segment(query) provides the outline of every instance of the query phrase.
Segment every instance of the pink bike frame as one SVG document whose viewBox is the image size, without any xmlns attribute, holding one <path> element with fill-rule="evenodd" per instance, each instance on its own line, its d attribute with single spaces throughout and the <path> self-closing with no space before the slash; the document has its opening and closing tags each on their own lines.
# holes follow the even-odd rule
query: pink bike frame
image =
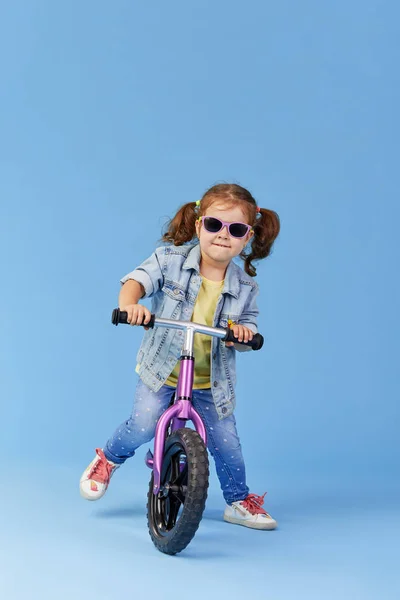
<svg viewBox="0 0 400 600">
<path fill-rule="evenodd" d="M 156 426 L 154 446 L 154 455 L 148 450 L 145 460 L 147 466 L 153 470 L 154 478 L 153 493 L 157 494 L 160 490 L 160 484 L 164 447 L 168 429 L 171 425 L 171 432 L 184 427 L 187 420 L 191 420 L 196 430 L 207 446 L 207 437 L 204 424 L 200 416 L 191 403 L 192 394 L 194 367 L 193 341 L 195 332 L 225 339 L 226 333 L 225 329 L 210 327 L 197 323 L 156 318 L 153 325 L 185 330 L 185 338 L 180 361 L 180 371 L 176 391 L 174 404 L 163 413 Z"/>
</svg>

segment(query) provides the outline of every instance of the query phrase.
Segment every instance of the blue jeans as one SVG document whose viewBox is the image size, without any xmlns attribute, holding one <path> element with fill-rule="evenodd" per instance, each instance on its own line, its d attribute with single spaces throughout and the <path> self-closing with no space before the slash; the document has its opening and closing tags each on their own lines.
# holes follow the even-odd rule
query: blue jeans
<svg viewBox="0 0 400 600">
<path fill-rule="evenodd" d="M 193 389 L 192 400 L 194 407 L 200 415 L 206 427 L 208 442 L 208 449 L 215 461 L 217 475 L 219 479 L 224 498 L 228 504 L 245 499 L 249 492 L 246 482 L 245 468 L 240 441 L 236 429 L 236 421 L 233 414 L 219 421 L 210 389 L 197 390 Z M 131 417 L 120 425 L 104 447 L 104 453 L 107 459 L 118 464 L 124 463 L 126 459 L 132 457 L 140 446 L 154 438 L 157 421 L 168 406 L 175 388 L 165 385 L 157 392 L 153 392 L 139 379 L 136 389 L 133 408 Z"/>
</svg>

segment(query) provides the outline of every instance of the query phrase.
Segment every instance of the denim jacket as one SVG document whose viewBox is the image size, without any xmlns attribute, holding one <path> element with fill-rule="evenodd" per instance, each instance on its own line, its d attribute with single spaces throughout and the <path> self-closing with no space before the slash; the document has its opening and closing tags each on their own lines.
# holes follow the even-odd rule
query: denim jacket
<svg viewBox="0 0 400 600">
<path fill-rule="evenodd" d="M 179 320 L 190 320 L 202 281 L 199 268 L 201 255 L 199 242 L 197 244 L 180 246 L 168 245 L 157 248 L 152 255 L 133 271 L 121 279 L 121 285 L 131 278 L 142 284 L 145 291 L 144 297 L 152 298 L 151 312 L 158 317 Z M 140 366 L 138 373 L 141 379 L 150 389 L 157 392 L 168 378 L 180 356 L 183 344 L 183 331 L 169 328 L 155 328 L 146 331 L 137 355 L 137 362 Z M 258 284 L 235 263 L 231 261 L 226 271 L 224 286 L 216 305 L 213 326 L 226 328 L 228 319 L 244 325 L 256 333 L 258 310 L 256 302 L 258 291 Z M 235 360 L 235 350 L 250 350 L 242 346 L 227 347 L 221 339 L 213 337 L 211 349 L 211 389 L 219 420 L 224 419 L 233 413 L 236 403 L 234 387 L 236 383 Z"/>
</svg>

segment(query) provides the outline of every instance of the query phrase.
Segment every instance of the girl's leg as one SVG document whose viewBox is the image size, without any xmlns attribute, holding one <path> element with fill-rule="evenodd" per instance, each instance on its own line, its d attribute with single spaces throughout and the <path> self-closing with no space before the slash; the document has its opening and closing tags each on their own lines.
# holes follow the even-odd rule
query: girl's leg
<svg viewBox="0 0 400 600">
<path fill-rule="evenodd" d="M 169 386 L 163 386 L 158 392 L 154 392 L 147 387 L 140 379 L 136 388 L 132 413 L 129 419 L 123 422 L 109 439 L 103 448 L 106 459 L 114 463 L 119 464 L 124 463 L 126 459 L 132 457 L 137 449 L 143 444 L 153 439 L 155 432 L 157 421 L 168 406 L 175 389 Z"/>
<path fill-rule="evenodd" d="M 95 458 L 84 471 L 80 480 L 80 492 L 83 497 L 89 500 L 98 500 L 105 494 L 113 474 L 118 467 L 128 458 L 134 455 L 136 449 L 144 443 L 151 440 L 154 436 L 157 422 L 161 415 L 168 406 L 175 388 L 164 386 L 156 393 L 152 392 L 148 387 L 139 380 L 136 389 L 133 409 L 131 417 L 122 423 L 105 445 L 104 450 L 97 448 Z"/>
<path fill-rule="evenodd" d="M 204 390 L 193 390 L 193 405 L 202 418 L 207 431 L 208 441 L 208 448 L 215 461 L 216 469 L 225 501 L 229 504 L 243 500 L 249 495 L 249 489 L 246 484 L 245 466 L 239 437 L 236 428 L 236 421 L 233 415 L 219 421 L 210 389 Z"/>
</svg>

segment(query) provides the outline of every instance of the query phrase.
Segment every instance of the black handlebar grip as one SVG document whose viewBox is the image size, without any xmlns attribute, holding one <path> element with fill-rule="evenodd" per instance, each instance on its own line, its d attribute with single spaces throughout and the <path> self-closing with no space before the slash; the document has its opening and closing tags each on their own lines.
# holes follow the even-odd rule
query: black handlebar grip
<svg viewBox="0 0 400 600">
<path fill-rule="evenodd" d="M 111 322 L 115 325 L 122 324 L 126 324 L 128 323 L 127 319 L 128 313 L 127 315 L 127 311 L 122 311 L 118 308 L 117 308 L 112 311 L 112 315 Z M 149 323 L 145 324 L 141 324 L 141 326 L 152 328 L 154 327 L 155 317 L 154 313 L 153 315 L 152 313 Z"/>
<path fill-rule="evenodd" d="M 223 341 L 228 342 L 232 342 L 247 346 L 249 346 L 254 350 L 258 350 L 262 348 L 264 341 L 264 337 L 260 334 L 254 334 L 252 340 L 246 343 L 244 342 L 239 342 L 237 338 L 234 335 L 232 329 L 227 329 L 227 334 Z"/>
</svg>

